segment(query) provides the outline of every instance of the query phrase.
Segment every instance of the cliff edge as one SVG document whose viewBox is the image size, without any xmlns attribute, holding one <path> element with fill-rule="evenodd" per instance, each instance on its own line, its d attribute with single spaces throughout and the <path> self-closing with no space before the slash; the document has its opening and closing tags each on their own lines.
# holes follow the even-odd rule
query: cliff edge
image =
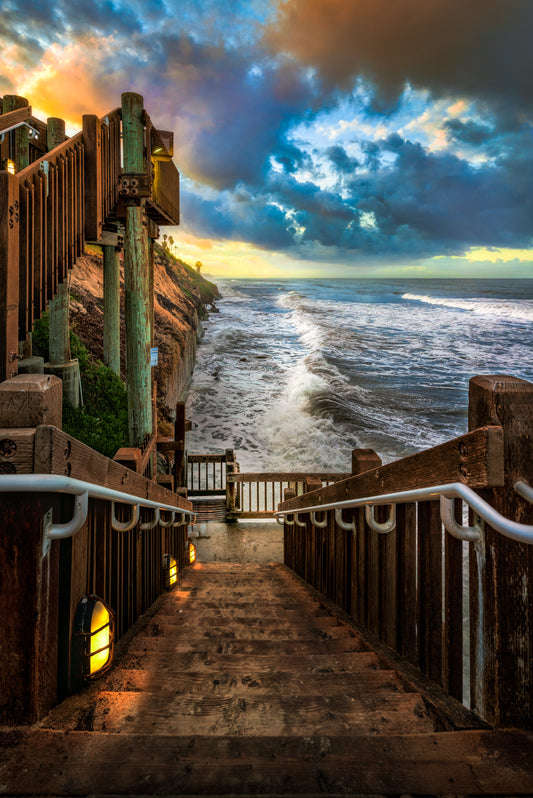
<svg viewBox="0 0 533 798">
<path fill-rule="evenodd" d="M 159 365 L 154 368 L 154 376 L 158 384 L 158 407 L 161 432 L 166 435 L 165 424 L 173 419 L 176 402 L 183 397 L 193 370 L 197 342 L 202 330 L 201 321 L 211 311 L 216 310 L 215 302 L 219 295 L 216 285 L 203 278 L 197 270 L 172 255 L 166 248 L 155 243 L 154 252 L 154 305 L 155 327 L 154 344 L 158 349 Z M 72 270 L 70 281 L 70 318 L 72 331 L 77 334 L 94 358 L 103 361 L 103 257 L 98 247 L 89 246 Z M 125 380 L 125 341 L 124 298 L 122 290 L 121 307 L 121 376 Z M 123 261 L 121 256 L 121 285 L 123 289 Z"/>
</svg>

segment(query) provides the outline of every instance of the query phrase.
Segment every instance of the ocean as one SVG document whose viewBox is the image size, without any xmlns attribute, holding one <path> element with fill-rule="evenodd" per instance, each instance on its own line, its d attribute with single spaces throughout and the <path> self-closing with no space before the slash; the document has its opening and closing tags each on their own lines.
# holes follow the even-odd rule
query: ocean
<svg viewBox="0 0 533 798">
<path fill-rule="evenodd" d="M 533 381 L 533 280 L 461 280 L 281 279 L 262 280 L 216 280 L 222 295 L 217 312 L 207 318 L 187 402 L 187 416 L 194 424 L 187 436 L 188 452 L 211 453 L 234 447 L 242 471 L 302 470 L 350 471 L 352 448 L 373 448 L 385 463 L 444 442 L 467 431 L 468 381 L 476 374 L 509 374 Z"/>
</svg>

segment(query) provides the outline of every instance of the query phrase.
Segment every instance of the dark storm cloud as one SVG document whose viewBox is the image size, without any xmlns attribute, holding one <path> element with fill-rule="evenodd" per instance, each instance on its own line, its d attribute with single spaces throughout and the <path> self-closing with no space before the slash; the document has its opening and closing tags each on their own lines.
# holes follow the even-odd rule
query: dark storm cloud
<svg viewBox="0 0 533 798">
<path fill-rule="evenodd" d="M 358 74 L 373 80 L 386 96 L 396 96 L 406 82 L 438 92 L 466 93 L 475 97 L 496 98 L 519 105 L 527 104 L 533 97 L 533 81 L 531 39 L 533 31 L 533 3 L 528 0 L 314 0 L 288 0 L 280 5 L 277 22 L 266 31 L 266 40 L 274 51 L 290 53 L 304 63 L 316 68 L 329 84 L 349 89 Z"/>
<path fill-rule="evenodd" d="M 459 119 L 456 118 L 445 121 L 444 127 L 449 133 L 451 138 L 457 142 L 461 142 L 475 146 L 486 143 L 490 138 L 492 134 L 491 129 L 485 125 L 481 125 L 474 122 L 463 122 Z"/>
<path fill-rule="evenodd" d="M 336 150 L 332 154 L 340 180 L 338 189 L 324 190 L 311 180 L 301 182 L 286 172 L 273 173 L 265 185 L 263 194 L 257 186 L 248 193 L 241 192 L 241 207 L 237 215 L 233 204 L 217 199 L 205 201 L 189 221 L 193 230 L 203 236 L 216 236 L 249 241 L 269 249 L 287 249 L 294 255 L 305 251 L 305 257 L 324 256 L 324 248 L 329 248 L 331 257 L 345 260 L 359 256 L 429 257 L 438 254 L 461 254 L 470 247 L 482 246 L 505 247 L 524 247 L 530 244 L 533 203 L 530 188 L 533 178 L 533 165 L 527 155 L 510 157 L 496 164 L 475 167 L 448 153 L 430 153 L 421 146 L 394 135 L 369 147 L 366 156 L 370 168 L 354 169 L 351 160 Z M 395 157 L 394 164 L 383 165 L 387 155 Z"/>
</svg>

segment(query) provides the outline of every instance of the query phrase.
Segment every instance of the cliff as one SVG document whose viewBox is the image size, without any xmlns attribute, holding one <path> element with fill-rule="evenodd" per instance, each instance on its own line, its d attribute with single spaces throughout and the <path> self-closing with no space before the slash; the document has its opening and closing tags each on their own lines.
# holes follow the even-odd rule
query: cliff
<svg viewBox="0 0 533 798">
<path fill-rule="evenodd" d="M 176 402 L 183 396 L 193 370 L 197 340 L 201 334 L 201 319 L 207 315 L 208 310 L 215 310 L 215 301 L 219 295 L 217 287 L 205 279 L 193 268 L 173 256 L 156 243 L 154 257 L 154 294 L 155 336 L 154 345 L 159 349 L 159 364 L 154 370 L 154 376 L 158 384 L 158 404 L 160 431 L 164 434 L 171 432 L 167 422 L 172 420 Z M 102 256 L 98 247 L 89 247 L 86 253 L 79 258 L 71 274 L 70 290 L 71 296 L 71 328 L 80 338 L 94 358 L 103 361 L 103 273 Z M 121 318 L 121 376 L 125 379 L 125 333 L 123 295 L 122 291 Z M 121 283 L 123 286 L 123 263 L 121 258 Z"/>
</svg>

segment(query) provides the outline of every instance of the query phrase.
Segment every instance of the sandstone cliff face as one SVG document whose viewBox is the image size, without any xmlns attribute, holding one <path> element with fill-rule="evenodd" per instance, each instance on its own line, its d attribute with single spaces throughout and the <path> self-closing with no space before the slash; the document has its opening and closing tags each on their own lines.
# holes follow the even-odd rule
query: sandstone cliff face
<svg viewBox="0 0 533 798">
<path fill-rule="evenodd" d="M 154 260 L 154 282 L 155 344 L 159 351 L 159 364 L 154 370 L 154 376 L 158 384 L 158 408 L 161 422 L 172 420 L 176 404 L 184 395 L 193 370 L 197 340 L 201 333 L 201 316 L 214 307 L 214 301 L 219 295 L 216 286 L 204 279 L 193 269 L 172 256 L 156 244 Z M 70 290 L 71 296 L 71 328 L 82 340 L 94 357 L 103 361 L 103 276 L 102 257 L 97 248 L 89 248 L 88 252 L 79 258 L 71 274 Z M 121 375 L 125 380 L 125 335 L 123 295 L 121 309 Z M 121 284 L 123 288 L 123 264 L 121 259 Z"/>
</svg>

